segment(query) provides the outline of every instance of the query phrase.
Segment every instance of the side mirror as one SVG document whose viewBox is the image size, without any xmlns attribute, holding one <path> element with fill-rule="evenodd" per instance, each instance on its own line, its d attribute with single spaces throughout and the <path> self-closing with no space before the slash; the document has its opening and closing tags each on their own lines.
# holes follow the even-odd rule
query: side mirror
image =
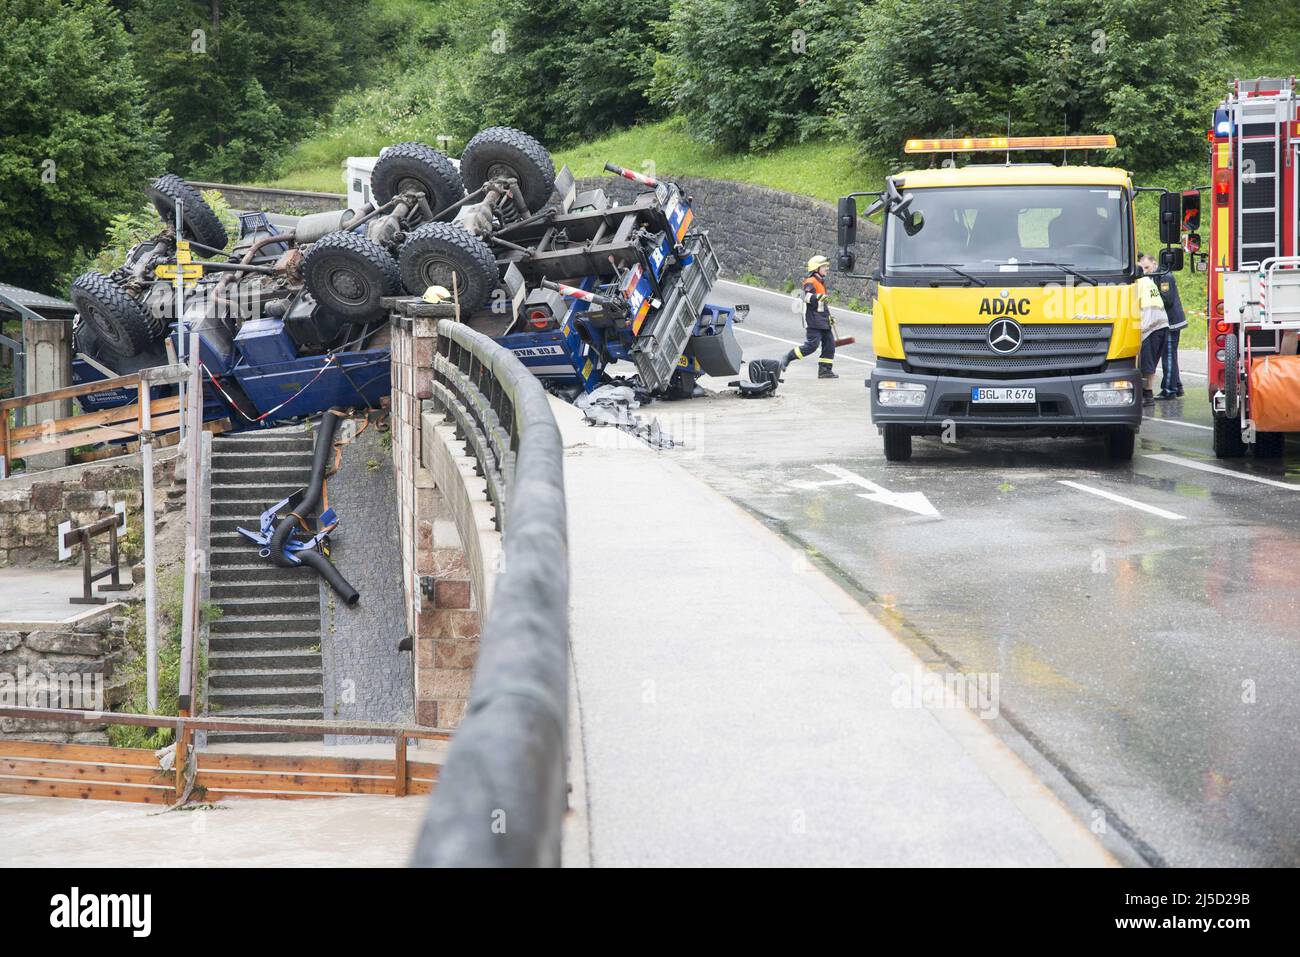
<svg viewBox="0 0 1300 957">
<path fill-rule="evenodd" d="M 902 219 L 904 230 L 908 236 L 914 236 L 924 227 L 924 216 L 919 212 L 911 212 L 904 215 Z"/>
<path fill-rule="evenodd" d="M 855 265 L 855 255 L 853 249 L 856 243 L 857 218 L 858 214 L 856 197 L 846 196 L 838 199 L 837 223 L 838 271 L 846 273 L 851 272 Z"/>
<path fill-rule="evenodd" d="M 1181 271 L 1184 267 L 1184 250 L 1180 247 L 1171 247 L 1160 250 L 1159 264 L 1162 271 L 1167 271 L 1174 272 Z"/>
<path fill-rule="evenodd" d="M 1166 192 L 1160 195 L 1160 241 L 1166 245 L 1179 243 L 1181 228 L 1181 198 L 1178 193 Z"/>
<path fill-rule="evenodd" d="M 1200 190 L 1185 190 L 1181 196 L 1181 214 L 1182 230 L 1195 234 L 1200 227 Z"/>
</svg>

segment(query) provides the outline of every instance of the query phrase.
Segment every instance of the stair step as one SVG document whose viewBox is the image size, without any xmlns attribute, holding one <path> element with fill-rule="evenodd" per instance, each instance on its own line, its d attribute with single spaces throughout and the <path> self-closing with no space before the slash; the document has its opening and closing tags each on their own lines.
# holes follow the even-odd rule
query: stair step
<svg viewBox="0 0 1300 957">
<path fill-rule="evenodd" d="M 208 694 L 210 704 L 219 706 L 220 714 L 228 715 L 236 709 L 293 705 L 321 708 L 323 704 L 323 689 L 318 685 L 314 688 L 287 686 L 272 686 L 234 689 L 210 688 Z"/>
<path fill-rule="evenodd" d="M 256 503 L 243 500 L 231 500 L 211 503 L 210 515 L 213 521 L 220 519 L 237 521 L 249 527 L 256 528 L 262 512 L 275 502 Z"/>
<path fill-rule="evenodd" d="M 311 633 L 280 633 L 269 635 L 259 635 L 244 633 L 235 633 L 224 635 L 211 634 L 209 638 L 209 652 L 213 654 L 240 653 L 254 651 L 287 651 L 318 654 L 321 640 L 318 630 Z"/>
<path fill-rule="evenodd" d="M 311 578 L 295 576 L 294 580 L 286 580 L 266 582 L 248 581 L 213 581 L 210 586 L 212 600 L 219 604 L 241 598 L 271 600 L 282 598 L 306 600 L 318 598 L 319 592 L 318 580 L 313 575 Z"/>
<path fill-rule="evenodd" d="M 322 678 L 320 668 L 249 668 L 229 669 L 224 666 L 225 659 L 219 659 L 222 665 L 219 669 L 211 662 L 208 681 L 211 694 L 221 693 L 225 694 L 242 692 L 248 690 L 275 689 L 287 689 L 320 691 Z M 273 659 L 261 659 L 268 662 Z"/>
<path fill-rule="evenodd" d="M 229 620 L 234 617 L 241 621 L 246 618 L 253 619 L 268 615 L 277 622 L 283 617 L 299 617 L 315 620 L 319 615 L 319 594 L 309 597 L 281 596 L 265 597 L 224 597 L 219 601 L 223 614 L 222 620 Z"/>
<path fill-rule="evenodd" d="M 211 496 L 214 503 L 234 502 L 253 503 L 252 511 L 257 514 L 274 504 L 288 497 L 306 485 L 308 476 L 304 475 L 304 480 L 300 482 L 284 483 L 242 484 L 212 483 Z"/>
<path fill-rule="evenodd" d="M 301 448 L 282 450 L 278 448 L 228 448 L 214 449 L 211 459 L 213 469 L 249 467 L 260 462 L 267 464 L 310 467 L 314 451 L 312 446 L 308 445 Z"/>
<path fill-rule="evenodd" d="M 214 584 L 235 583 L 276 583 L 299 582 L 319 582 L 315 571 L 307 567 L 283 568 L 272 564 L 269 559 L 262 559 L 250 548 L 250 555 L 244 562 L 214 565 L 209 572 L 210 579 Z"/>
<path fill-rule="evenodd" d="M 319 652 L 289 650 L 226 652 L 209 654 L 209 674 L 215 674 L 219 671 L 226 673 L 244 670 L 267 668 L 300 669 L 314 669 L 319 678 L 321 671 L 321 656 Z"/>
<path fill-rule="evenodd" d="M 256 614 L 225 614 L 211 623 L 210 630 L 211 635 L 224 635 L 234 632 L 266 635 L 284 633 L 308 633 L 319 630 L 320 623 L 318 614 L 308 615 L 299 613 L 282 615 Z M 313 604 L 313 610 L 318 612 L 319 608 L 318 604 Z"/>
<path fill-rule="evenodd" d="M 213 489 L 229 486 L 239 486 L 260 483 L 264 488 L 268 485 L 279 485 L 286 486 L 295 484 L 306 485 L 310 478 L 310 469 L 269 465 L 265 466 L 236 469 L 224 468 L 219 471 L 214 469 L 210 478 Z"/>
</svg>

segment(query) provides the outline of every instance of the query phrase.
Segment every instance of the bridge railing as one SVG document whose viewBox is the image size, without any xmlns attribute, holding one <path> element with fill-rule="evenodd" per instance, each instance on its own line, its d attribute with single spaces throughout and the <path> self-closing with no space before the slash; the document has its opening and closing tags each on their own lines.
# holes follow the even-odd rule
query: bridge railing
<svg viewBox="0 0 1300 957">
<path fill-rule="evenodd" d="M 551 866 L 559 864 L 561 822 L 566 809 L 566 756 L 568 681 L 568 584 L 567 527 L 560 433 L 542 386 L 509 351 L 459 323 L 443 320 L 437 323 L 437 354 L 434 360 L 434 404 L 449 416 L 485 478 L 503 536 L 504 568 L 496 582 L 481 638 L 467 709 L 455 735 L 418 842 L 414 863 L 423 866 Z"/>
</svg>

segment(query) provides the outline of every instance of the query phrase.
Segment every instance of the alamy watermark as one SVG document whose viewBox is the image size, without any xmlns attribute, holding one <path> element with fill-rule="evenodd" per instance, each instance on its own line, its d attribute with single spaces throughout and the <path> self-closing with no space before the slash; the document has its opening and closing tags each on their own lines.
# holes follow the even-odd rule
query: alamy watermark
<svg viewBox="0 0 1300 957">
<path fill-rule="evenodd" d="M 894 689 L 891 695 L 891 705 L 896 708 L 967 708 L 986 720 L 994 719 L 999 715 L 1000 677 L 998 673 L 935 672 L 916 664 L 910 675 L 899 671 L 890 679 Z"/>
<path fill-rule="evenodd" d="M 24 708 L 46 708 L 100 711 L 104 710 L 104 677 L 102 673 L 56 672 L 29 672 L 25 665 L 19 665 L 14 673 L 0 673 L 0 706 Z"/>
</svg>

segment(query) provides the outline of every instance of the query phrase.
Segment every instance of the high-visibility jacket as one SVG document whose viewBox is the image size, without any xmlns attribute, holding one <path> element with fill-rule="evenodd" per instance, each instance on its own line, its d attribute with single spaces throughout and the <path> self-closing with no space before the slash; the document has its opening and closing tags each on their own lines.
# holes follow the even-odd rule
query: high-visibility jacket
<svg viewBox="0 0 1300 957">
<path fill-rule="evenodd" d="M 1144 339 L 1156 330 L 1169 327 L 1169 322 L 1159 288 L 1150 275 L 1143 275 L 1137 279 L 1137 292 L 1141 314 L 1141 335 Z"/>
<path fill-rule="evenodd" d="M 804 322 L 808 329 L 824 330 L 831 328 L 829 307 L 827 299 L 827 289 L 819 276 L 812 274 L 805 278 L 803 285 L 805 307 Z"/>
</svg>

